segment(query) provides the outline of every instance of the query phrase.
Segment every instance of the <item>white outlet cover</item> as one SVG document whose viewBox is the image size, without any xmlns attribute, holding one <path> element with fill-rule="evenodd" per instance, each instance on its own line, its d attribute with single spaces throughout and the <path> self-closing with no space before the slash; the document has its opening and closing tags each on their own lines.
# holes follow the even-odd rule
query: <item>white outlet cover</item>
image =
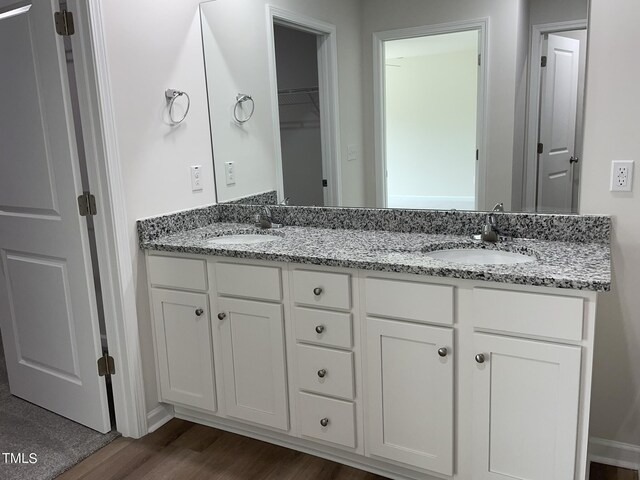
<svg viewBox="0 0 640 480">
<path fill-rule="evenodd" d="M 194 192 L 203 190 L 203 184 L 201 176 L 201 165 L 190 166 L 191 176 L 191 181 L 192 191 Z"/>
<path fill-rule="evenodd" d="M 628 192 L 632 191 L 633 181 L 634 160 L 612 160 L 610 187 L 610 191 L 615 192 Z"/>
</svg>

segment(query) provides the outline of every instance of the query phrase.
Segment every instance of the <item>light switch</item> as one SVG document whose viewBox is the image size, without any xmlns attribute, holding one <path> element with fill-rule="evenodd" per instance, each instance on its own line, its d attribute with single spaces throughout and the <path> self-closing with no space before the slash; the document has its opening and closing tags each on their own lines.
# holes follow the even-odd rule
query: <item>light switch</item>
<svg viewBox="0 0 640 480">
<path fill-rule="evenodd" d="M 353 161 L 357 160 L 358 156 L 358 147 L 355 145 L 348 145 L 347 148 L 347 161 Z"/>
<path fill-rule="evenodd" d="M 225 162 L 225 173 L 226 185 L 233 185 L 236 183 L 235 180 L 235 169 L 234 162 L 230 161 L 231 162 Z"/>
<path fill-rule="evenodd" d="M 203 185 L 201 175 L 201 166 L 197 165 L 197 166 L 190 166 L 191 174 L 191 181 L 192 191 L 194 192 L 203 190 Z"/>
</svg>

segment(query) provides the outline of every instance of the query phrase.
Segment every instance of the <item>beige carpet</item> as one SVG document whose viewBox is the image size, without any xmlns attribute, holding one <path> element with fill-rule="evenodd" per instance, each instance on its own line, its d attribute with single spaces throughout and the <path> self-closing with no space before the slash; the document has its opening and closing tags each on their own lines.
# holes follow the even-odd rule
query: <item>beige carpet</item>
<svg viewBox="0 0 640 480">
<path fill-rule="evenodd" d="M 18 398 L 10 394 L 3 348 L 0 336 L 0 480 L 45 480 L 52 479 L 118 437 L 118 433 L 114 432 L 104 435 Z M 27 462 L 31 453 L 37 454 L 37 463 L 29 464 L 19 464 L 11 463 L 6 453 L 23 454 Z"/>
</svg>

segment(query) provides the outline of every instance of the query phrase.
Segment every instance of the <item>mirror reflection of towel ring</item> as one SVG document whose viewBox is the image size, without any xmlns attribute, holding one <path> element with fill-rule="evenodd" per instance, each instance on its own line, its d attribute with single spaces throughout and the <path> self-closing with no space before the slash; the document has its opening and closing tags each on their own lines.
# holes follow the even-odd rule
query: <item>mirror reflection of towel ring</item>
<svg viewBox="0 0 640 480">
<path fill-rule="evenodd" d="M 251 95 L 239 93 L 236 97 L 236 102 L 234 106 L 233 113 L 234 120 L 241 125 L 247 122 L 252 116 L 254 112 L 255 107 L 255 103 Z M 238 117 L 238 107 L 241 107 L 243 103 L 248 101 L 251 102 L 251 106 L 250 111 L 246 117 L 242 119 Z"/>
<path fill-rule="evenodd" d="M 168 111 L 170 123 L 173 126 L 177 125 L 184 121 L 189 111 L 190 105 L 190 97 L 186 92 L 173 89 L 168 89 L 165 91 L 165 95 L 168 105 Z M 173 113 L 173 109 L 176 99 L 181 96 L 185 96 L 187 100 L 186 108 L 183 114 L 180 118 L 174 118 Z"/>
</svg>

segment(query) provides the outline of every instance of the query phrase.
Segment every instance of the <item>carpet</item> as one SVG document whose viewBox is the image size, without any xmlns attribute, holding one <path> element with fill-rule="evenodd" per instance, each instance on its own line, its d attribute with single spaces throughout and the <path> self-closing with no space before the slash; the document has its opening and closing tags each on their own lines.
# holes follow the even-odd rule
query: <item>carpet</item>
<svg viewBox="0 0 640 480">
<path fill-rule="evenodd" d="M 14 396 L 10 394 L 3 348 L 0 336 L 0 480 L 48 480 L 54 478 L 118 437 L 120 433 L 112 432 L 104 435 Z M 12 463 L 8 454 L 24 454 L 24 461 L 28 462 L 31 452 L 37 455 L 37 463 Z"/>
</svg>

